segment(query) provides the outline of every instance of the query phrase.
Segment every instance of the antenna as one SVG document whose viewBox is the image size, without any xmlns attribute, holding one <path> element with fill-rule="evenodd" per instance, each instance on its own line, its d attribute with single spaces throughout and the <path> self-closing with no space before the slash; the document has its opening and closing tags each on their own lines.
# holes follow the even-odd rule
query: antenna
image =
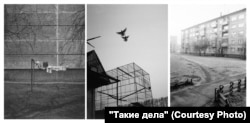
<svg viewBox="0 0 250 123">
<path fill-rule="evenodd" d="M 102 36 L 99 36 L 95 37 L 87 39 L 87 44 L 94 48 L 96 48 L 91 44 L 88 42 L 95 39 L 96 39 L 101 37 Z"/>
</svg>

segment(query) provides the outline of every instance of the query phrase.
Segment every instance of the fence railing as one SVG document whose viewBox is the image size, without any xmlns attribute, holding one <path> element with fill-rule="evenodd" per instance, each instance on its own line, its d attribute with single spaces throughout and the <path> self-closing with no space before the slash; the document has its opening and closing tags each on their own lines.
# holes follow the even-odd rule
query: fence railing
<svg viewBox="0 0 250 123">
<path fill-rule="evenodd" d="M 231 105 L 227 97 L 237 91 L 238 92 L 242 91 L 241 90 L 246 88 L 246 76 L 243 80 L 239 79 L 239 80 L 234 82 L 230 82 L 229 84 L 224 85 L 220 85 L 218 89 L 216 87 L 215 90 L 215 98 L 214 100 L 217 105 L 218 103 L 218 106 L 223 107 L 231 107 Z"/>
<path fill-rule="evenodd" d="M 177 82 L 171 83 L 171 91 L 178 89 L 178 88 L 190 85 L 194 85 L 193 80 L 193 79 L 188 80 L 190 79 L 185 80 L 187 81 Z"/>
</svg>

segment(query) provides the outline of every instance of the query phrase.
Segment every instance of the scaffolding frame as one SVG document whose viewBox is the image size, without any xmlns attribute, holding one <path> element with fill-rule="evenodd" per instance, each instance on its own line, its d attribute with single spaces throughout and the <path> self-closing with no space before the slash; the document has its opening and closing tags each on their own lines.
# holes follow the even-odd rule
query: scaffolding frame
<svg viewBox="0 0 250 123">
<path fill-rule="evenodd" d="M 95 106 L 96 104 L 95 110 L 102 110 L 106 107 L 112 107 L 127 106 L 134 103 L 139 103 L 153 98 L 152 95 L 150 79 L 150 75 L 144 70 L 140 67 L 134 63 L 131 63 L 126 65 L 118 67 L 114 69 L 107 71 L 106 74 L 121 81 L 115 82 L 111 82 L 111 84 L 102 86 L 95 89 Z"/>
</svg>

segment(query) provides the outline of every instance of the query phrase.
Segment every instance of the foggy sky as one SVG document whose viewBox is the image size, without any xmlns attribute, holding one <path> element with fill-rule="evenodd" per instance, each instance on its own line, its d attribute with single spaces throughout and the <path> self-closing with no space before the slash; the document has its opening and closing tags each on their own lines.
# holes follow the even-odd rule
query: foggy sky
<svg viewBox="0 0 250 123">
<path fill-rule="evenodd" d="M 182 30 L 200 23 L 219 17 L 220 15 L 224 15 L 246 8 L 246 5 L 242 4 L 191 4 L 193 5 L 186 4 L 180 5 L 182 4 L 174 4 L 169 6 L 169 34 L 178 36 L 178 42 L 180 45 L 181 35 L 181 30 Z"/>
</svg>

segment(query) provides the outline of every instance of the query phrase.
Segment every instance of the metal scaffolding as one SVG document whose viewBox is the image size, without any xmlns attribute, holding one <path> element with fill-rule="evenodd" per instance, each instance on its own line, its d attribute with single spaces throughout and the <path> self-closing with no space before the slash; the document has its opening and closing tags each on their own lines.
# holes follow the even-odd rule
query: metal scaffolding
<svg viewBox="0 0 250 123">
<path fill-rule="evenodd" d="M 127 106 L 134 103 L 139 103 L 148 100 L 152 99 L 152 94 L 150 80 L 150 75 L 140 67 L 134 63 L 132 63 L 122 66 L 121 66 L 106 72 L 107 74 L 108 75 L 121 81 L 117 82 L 111 82 L 111 84 L 99 87 L 100 88 L 95 89 L 95 110 L 102 110 L 106 107 L 125 106 Z"/>
</svg>

